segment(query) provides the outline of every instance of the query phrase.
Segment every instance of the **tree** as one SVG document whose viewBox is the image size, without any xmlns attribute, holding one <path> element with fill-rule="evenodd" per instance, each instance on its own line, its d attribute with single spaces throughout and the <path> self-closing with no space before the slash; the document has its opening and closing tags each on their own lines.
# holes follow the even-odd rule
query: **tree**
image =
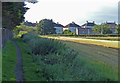
<svg viewBox="0 0 120 83">
<path fill-rule="evenodd" d="M 113 32 L 109 29 L 111 28 L 105 24 L 100 24 L 102 25 L 95 25 L 92 29 L 95 31 L 93 32 L 104 34 L 111 34 Z"/>
<path fill-rule="evenodd" d="M 116 29 L 116 33 L 119 34 L 120 34 L 120 24 L 118 24 Z"/>
<path fill-rule="evenodd" d="M 48 19 L 44 19 L 40 21 L 39 21 L 38 25 L 36 27 L 37 33 L 42 35 L 55 34 L 56 33 L 55 29 L 56 30 L 54 27 L 53 21 Z"/>
<path fill-rule="evenodd" d="M 34 32 L 35 30 L 33 27 L 24 25 L 24 23 L 22 23 L 18 26 L 15 26 L 17 27 L 13 29 L 13 32 L 16 34 L 14 35 L 18 35 L 20 31 L 21 31 Z"/>
<path fill-rule="evenodd" d="M 64 30 L 62 33 L 62 34 L 67 35 L 76 35 L 76 33 L 72 32 L 68 29 L 69 30 Z"/>
<path fill-rule="evenodd" d="M 22 23 L 24 19 L 24 15 L 29 8 L 25 7 L 23 6 L 25 6 L 24 2 L 3 2 L 2 5 L 2 24 L 3 28 L 9 29 L 10 30 L 14 30 L 12 29 L 16 28 L 17 25 L 20 25 L 21 21 Z M 34 1 L 30 2 L 31 3 L 37 3 L 37 0 L 32 0 Z"/>
</svg>

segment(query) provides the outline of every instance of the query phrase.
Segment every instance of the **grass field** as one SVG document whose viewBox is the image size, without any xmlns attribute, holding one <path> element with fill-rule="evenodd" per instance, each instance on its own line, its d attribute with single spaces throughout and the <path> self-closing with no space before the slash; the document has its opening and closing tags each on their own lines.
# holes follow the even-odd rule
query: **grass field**
<svg viewBox="0 0 120 83">
<path fill-rule="evenodd" d="M 94 68 L 96 72 L 97 70 L 100 74 L 100 71 L 105 77 L 106 75 L 111 78 L 118 79 L 118 49 L 104 47 L 102 46 L 94 45 L 83 42 L 81 44 L 79 41 L 75 42 L 77 41 L 72 42 L 74 41 L 69 41 L 69 40 L 64 38 L 63 40 L 59 40 L 64 43 L 71 48 L 72 48 L 78 52 L 79 54 L 80 61 L 81 60 L 85 61 L 85 62 L 87 66 L 88 67 L 92 67 L 94 71 Z"/>
<path fill-rule="evenodd" d="M 105 40 L 118 41 L 119 39 L 119 37 L 79 37 L 81 38 L 92 39 Z M 76 38 L 77 38 L 77 37 L 76 36 Z"/>
<path fill-rule="evenodd" d="M 2 50 L 2 81 L 16 81 L 16 79 L 15 72 L 14 72 L 16 68 L 16 48 L 14 44 L 10 39 L 9 42 L 8 40 L 5 46 Z"/>
<path fill-rule="evenodd" d="M 54 37 L 50 36 L 52 37 L 48 36 L 40 36 L 43 37 L 54 39 L 60 40 L 71 41 L 79 43 L 91 44 L 104 46 L 105 47 L 119 48 L 120 48 L 119 43 L 119 41 L 115 41 L 103 40 L 91 39 L 79 38 L 65 37 Z"/>
</svg>

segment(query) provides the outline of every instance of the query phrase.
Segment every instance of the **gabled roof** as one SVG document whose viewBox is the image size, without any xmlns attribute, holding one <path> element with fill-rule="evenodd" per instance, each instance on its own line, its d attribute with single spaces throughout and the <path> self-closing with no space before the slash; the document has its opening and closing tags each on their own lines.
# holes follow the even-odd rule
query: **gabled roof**
<svg viewBox="0 0 120 83">
<path fill-rule="evenodd" d="M 69 24 L 65 26 L 65 28 L 72 27 L 78 27 L 82 28 L 80 26 L 73 22 L 71 23 L 69 23 Z"/>
<path fill-rule="evenodd" d="M 83 26 L 94 26 L 95 25 L 94 21 L 92 22 L 90 22 L 86 21 L 88 22 L 82 25 Z"/>
<path fill-rule="evenodd" d="M 64 27 L 64 26 L 58 23 L 54 23 L 54 27 Z"/>
<path fill-rule="evenodd" d="M 106 22 L 106 24 L 111 25 L 118 25 L 114 22 Z"/>
<path fill-rule="evenodd" d="M 38 23 L 32 23 L 27 21 L 23 23 L 25 24 L 23 25 L 35 27 L 37 24 Z"/>
</svg>

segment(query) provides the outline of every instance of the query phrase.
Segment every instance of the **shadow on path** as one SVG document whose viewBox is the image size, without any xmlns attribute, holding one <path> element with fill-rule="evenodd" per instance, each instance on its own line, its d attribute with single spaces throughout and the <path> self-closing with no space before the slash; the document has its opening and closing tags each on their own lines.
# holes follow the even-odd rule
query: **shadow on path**
<svg viewBox="0 0 120 83">
<path fill-rule="evenodd" d="M 16 47 L 17 57 L 16 68 L 15 73 L 16 75 L 16 79 L 17 83 L 20 83 L 24 81 L 23 69 L 21 68 L 23 67 L 22 62 L 22 56 L 20 50 L 20 49 L 15 41 L 13 41 Z"/>
</svg>

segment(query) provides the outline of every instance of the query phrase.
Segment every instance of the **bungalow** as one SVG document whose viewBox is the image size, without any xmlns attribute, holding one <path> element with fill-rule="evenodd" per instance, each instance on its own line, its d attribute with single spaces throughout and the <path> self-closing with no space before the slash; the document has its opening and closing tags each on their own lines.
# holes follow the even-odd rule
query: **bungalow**
<svg viewBox="0 0 120 83">
<path fill-rule="evenodd" d="M 64 26 L 60 24 L 57 22 L 58 23 L 54 23 L 54 28 L 56 29 L 56 33 L 59 34 L 61 34 L 63 30 L 63 28 Z"/>
<path fill-rule="evenodd" d="M 77 25 L 77 24 L 73 22 L 67 25 L 63 28 L 63 32 L 64 30 L 68 30 L 68 29 L 72 32 L 76 32 L 74 33 L 78 34 L 78 28 L 81 28 L 81 26 Z"/>
<path fill-rule="evenodd" d="M 105 24 L 110 27 L 110 29 L 114 35 L 116 32 L 115 28 L 116 29 L 117 28 L 117 24 L 114 22 L 106 22 Z"/>
</svg>

